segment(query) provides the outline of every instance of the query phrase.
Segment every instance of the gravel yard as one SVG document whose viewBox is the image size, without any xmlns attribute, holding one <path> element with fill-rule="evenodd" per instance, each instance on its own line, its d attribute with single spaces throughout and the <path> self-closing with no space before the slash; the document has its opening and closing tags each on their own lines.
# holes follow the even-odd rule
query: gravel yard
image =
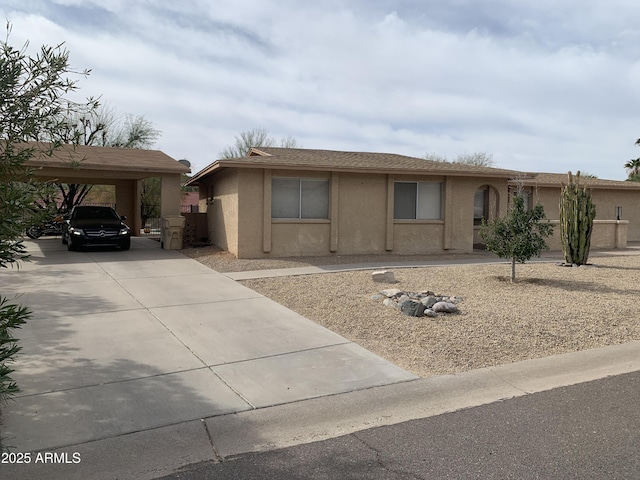
<svg viewBox="0 0 640 480">
<path fill-rule="evenodd" d="M 640 339 L 640 311 L 637 300 L 640 289 L 640 255 L 592 256 L 593 267 L 566 268 L 550 263 L 530 263 L 516 266 L 517 283 L 511 284 L 508 279 L 510 266 L 506 264 L 394 269 L 397 284 L 379 284 L 371 281 L 371 270 L 250 280 L 241 283 L 355 342 L 419 376 L 442 375 L 528 359 L 622 343 Z M 379 290 L 392 287 L 410 291 L 431 290 L 438 294 L 459 296 L 464 299 L 459 305 L 460 313 L 433 318 L 404 316 L 396 309 L 382 305 L 382 298 L 372 298 Z M 243 264 L 244 270 L 307 265 L 311 260 L 271 260 L 269 266 L 260 260 L 210 259 L 221 254 L 190 255 L 218 271 L 239 271 L 238 262 L 253 262 L 253 267 Z M 366 261 L 349 257 L 352 262 Z"/>
</svg>

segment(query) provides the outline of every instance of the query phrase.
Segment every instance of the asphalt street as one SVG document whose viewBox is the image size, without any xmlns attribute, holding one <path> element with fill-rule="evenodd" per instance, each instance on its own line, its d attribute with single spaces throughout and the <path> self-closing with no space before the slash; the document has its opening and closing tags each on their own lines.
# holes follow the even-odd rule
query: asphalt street
<svg viewBox="0 0 640 480">
<path fill-rule="evenodd" d="M 564 387 L 427 418 L 362 431 L 324 441 L 267 452 L 245 454 L 235 457 L 190 466 L 161 480 L 238 479 L 478 479 L 640 479 L 640 371 Z"/>
</svg>

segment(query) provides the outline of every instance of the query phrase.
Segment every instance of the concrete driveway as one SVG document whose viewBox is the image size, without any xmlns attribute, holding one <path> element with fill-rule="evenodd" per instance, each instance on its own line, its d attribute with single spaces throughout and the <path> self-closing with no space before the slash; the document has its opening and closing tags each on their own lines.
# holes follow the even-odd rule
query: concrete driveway
<svg viewBox="0 0 640 480">
<path fill-rule="evenodd" d="M 22 390 L 15 401 L 3 408 L 3 443 L 21 452 L 55 449 L 225 414 L 412 380 L 416 377 L 355 344 L 185 256 L 175 251 L 161 250 L 157 241 L 135 237 L 130 251 L 105 251 L 67 252 L 56 237 L 26 242 L 32 262 L 0 272 L 0 292 L 33 310 L 32 319 L 17 333 L 23 349 L 14 365 L 14 377 Z"/>
</svg>

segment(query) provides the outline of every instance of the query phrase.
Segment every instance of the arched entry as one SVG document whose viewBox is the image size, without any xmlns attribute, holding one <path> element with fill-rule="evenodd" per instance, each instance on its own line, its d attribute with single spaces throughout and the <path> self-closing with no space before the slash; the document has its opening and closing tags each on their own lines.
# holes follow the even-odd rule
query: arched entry
<svg viewBox="0 0 640 480">
<path fill-rule="evenodd" d="M 477 189 L 474 195 L 474 211 L 473 226 L 474 230 L 473 245 L 474 249 L 484 249 L 484 243 L 479 234 L 480 226 L 483 220 L 488 221 L 494 220 L 498 217 L 500 200 L 498 190 L 494 187 L 490 185 L 483 185 Z"/>
</svg>

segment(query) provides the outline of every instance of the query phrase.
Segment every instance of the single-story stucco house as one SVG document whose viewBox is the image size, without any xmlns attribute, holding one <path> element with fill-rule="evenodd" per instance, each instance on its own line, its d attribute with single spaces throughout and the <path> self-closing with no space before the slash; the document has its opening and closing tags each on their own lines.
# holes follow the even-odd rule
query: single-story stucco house
<svg viewBox="0 0 640 480">
<path fill-rule="evenodd" d="M 260 147 L 251 149 L 246 157 L 217 160 L 193 176 L 187 184 L 199 187 L 200 197 L 199 212 L 206 212 L 209 241 L 241 258 L 250 258 L 319 255 L 377 254 L 384 253 L 405 254 L 470 253 L 479 241 L 477 231 L 482 218 L 492 219 L 506 212 L 510 196 L 517 184 L 527 192 L 533 201 L 543 203 L 550 219 L 558 219 L 558 202 L 561 183 L 567 177 L 425 160 L 396 154 Z M 598 210 L 598 218 L 615 221 L 613 207 L 621 206 L 626 218 L 634 214 L 630 238 L 640 240 L 640 218 L 631 207 L 640 200 L 640 184 L 628 185 L 624 182 L 593 182 L 594 200 L 608 206 Z M 620 222 L 626 234 L 626 222 Z"/>
</svg>

